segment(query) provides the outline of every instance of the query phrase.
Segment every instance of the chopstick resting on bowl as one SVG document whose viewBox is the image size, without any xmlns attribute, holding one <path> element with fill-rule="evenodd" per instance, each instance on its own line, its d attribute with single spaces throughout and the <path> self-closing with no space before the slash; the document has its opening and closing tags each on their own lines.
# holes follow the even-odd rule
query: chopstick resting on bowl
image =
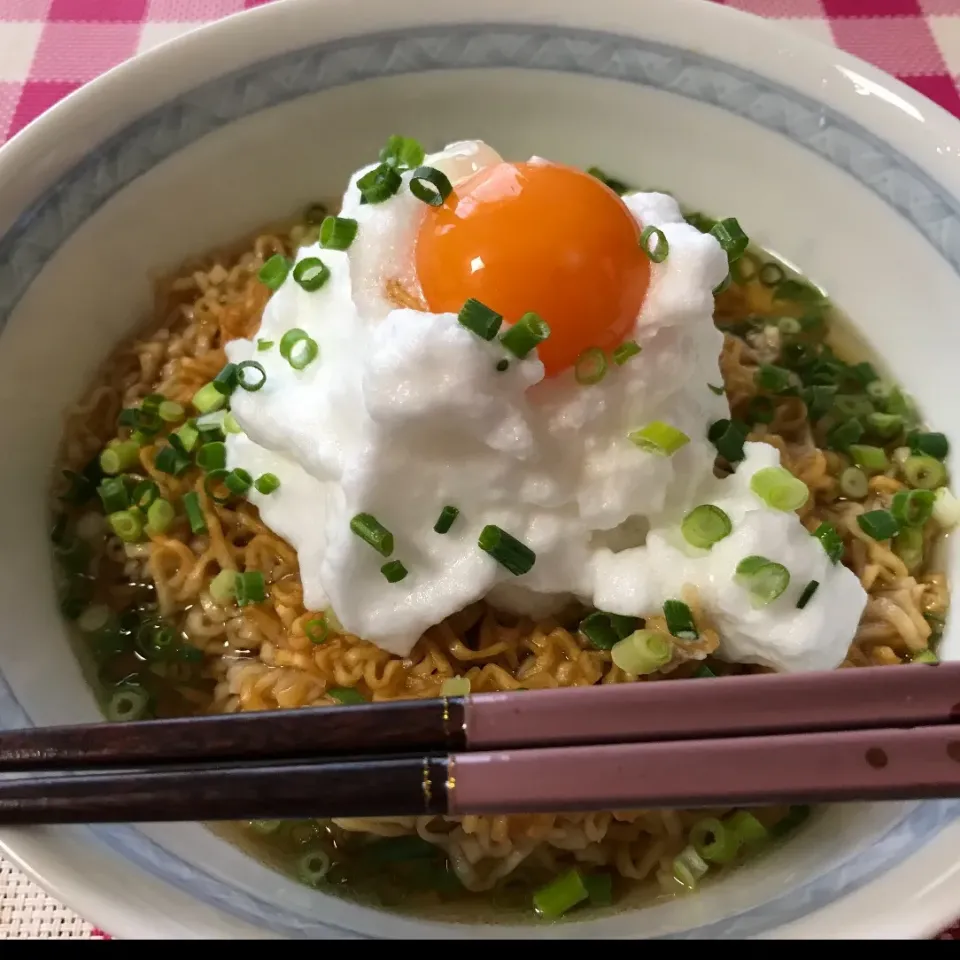
<svg viewBox="0 0 960 960">
<path fill-rule="evenodd" d="M 960 797 L 960 665 L 940 664 L 884 670 L 686 680 L 320 708 L 172 720 L 33 729 L 0 733 L 0 773 L 19 775 L 0 779 L 0 824 L 257 819 L 495 813 Z"/>
</svg>

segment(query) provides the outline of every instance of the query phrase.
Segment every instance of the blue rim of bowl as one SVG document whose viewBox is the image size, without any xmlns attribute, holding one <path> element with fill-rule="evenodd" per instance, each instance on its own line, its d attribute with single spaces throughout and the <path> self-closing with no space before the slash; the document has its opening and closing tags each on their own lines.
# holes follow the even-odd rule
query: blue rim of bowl
<svg viewBox="0 0 960 960">
<path fill-rule="evenodd" d="M 158 107 L 109 138 L 64 175 L 21 215 L 0 240 L 0 335 L 24 293 L 48 261 L 76 229 L 115 194 L 163 160 L 224 125 L 298 97 L 365 80 L 438 70 L 515 68 L 579 74 L 654 88 L 713 106 L 763 126 L 847 172 L 916 228 L 960 275 L 960 203 L 915 164 L 855 122 L 823 104 L 740 67 L 678 47 L 605 32 L 520 24 L 446 24 L 423 28 L 409 28 L 332 41 L 275 56 L 209 82 Z M 710 924 L 666 935 L 665 939 L 738 938 L 755 935 L 800 918 L 864 886 L 928 842 L 942 828 L 960 816 L 960 801 L 935 801 L 916 804 L 867 850 L 839 857 L 815 877 L 741 913 Z M 170 853 L 132 825 L 83 828 L 114 852 L 197 899 L 264 928 L 295 938 L 329 935 L 355 937 L 359 934 L 267 903 Z M 0 722 L 4 727 L 31 725 L 30 717 L 0 674 Z"/>
</svg>

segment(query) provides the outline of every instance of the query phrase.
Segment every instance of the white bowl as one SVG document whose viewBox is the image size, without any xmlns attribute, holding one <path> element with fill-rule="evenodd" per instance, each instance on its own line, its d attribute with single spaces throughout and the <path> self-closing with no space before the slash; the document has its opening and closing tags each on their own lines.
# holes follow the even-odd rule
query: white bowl
<svg viewBox="0 0 960 960">
<path fill-rule="evenodd" d="M 435 146 L 460 138 L 483 138 L 512 158 L 538 154 L 578 165 L 597 164 L 636 184 L 672 190 L 692 206 L 739 218 L 754 239 L 792 261 L 828 289 L 941 430 L 960 439 L 960 406 L 953 402 L 960 342 L 955 306 L 960 300 L 960 125 L 931 103 L 869 66 L 759 20 L 694 0 L 524 0 L 407 0 L 287 0 L 223 21 L 124 65 L 65 100 L 0 150 L 0 496 L 1 726 L 94 720 L 95 704 L 75 665 L 54 602 L 47 534 L 46 496 L 62 409 L 80 393 L 98 362 L 150 307 L 148 275 L 343 188 L 344 178 L 396 131 Z M 373 911 L 323 896 L 271 872 L 195 825 L 6 830 L 0 836 L 3 852 L 91 921 L 122 937 L 712 937 L 917 937 L 929 935 L 960 911 L 960 802 L 835 807 L 821 814 L 790 844 L 693 898 L 555 927 L 451 926 Z M 960 632 L 950 627 L 944 651 L 960 656 Z M 947 561 L 956 570 L 956 542 Z"/>
</svg>

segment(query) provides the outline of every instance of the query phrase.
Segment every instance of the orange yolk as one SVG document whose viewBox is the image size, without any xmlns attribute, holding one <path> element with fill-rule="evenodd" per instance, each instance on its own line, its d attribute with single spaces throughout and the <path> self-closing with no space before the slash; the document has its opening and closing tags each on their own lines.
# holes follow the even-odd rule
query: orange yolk
<svg viewBox="0 0 960 960">
<path fill-rule="evenodd" d="M 627 338 L 636 323 L 650 280 L 650 262 L 639 244 L 640 229 L 620 197 L 593 176 L 572 168 L 543 162 L 503 163 L 483 169 L 457 185 L 441 207 L 427 209 L 416 243 L 416 269 L 424 298 L 431 312 L 458 312 L 468 298 L 475 298 L 513 323 L 532 310 L 550 326 L 550 337 L 537 348 L 548 377 L 571 367 L 583 351 L 596 346 L 609 352 Z"/>
</svg>

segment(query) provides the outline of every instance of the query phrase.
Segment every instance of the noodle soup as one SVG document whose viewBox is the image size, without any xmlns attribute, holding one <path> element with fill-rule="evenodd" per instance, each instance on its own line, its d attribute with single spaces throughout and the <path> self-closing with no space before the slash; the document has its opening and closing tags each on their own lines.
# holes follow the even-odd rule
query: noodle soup
<svg viewBox="0 0 960 960">
<path fill-rule="evenodd" d="M 429 628 L 404 657 L 347 632 L 332 609 L 308 609 L 295 550 L 266 524 L 249 500 L 211 486 L 227 436 L 239 427 L 229 414 L 213 417 L 190 406 L 225 367 L 227 343 L 257 336 L 270 292 L 263 266 L 315 242 L 326 211 L 315 205 L 293 224 L 268 230 L 231 250 L 192 262 L 158 287 L 155 312 L 138 336 L 118 348 L 83 399 L 68 414 L 58 471 L 52 539 L 61 577 L 63 612 L 76 626 L 79 650 L 110 720 L 299 707 L 495 691 L 526 692 L 561 686 L 716 678 L 768 668 L 721 658 L 722 636 L 693 586 L 681 594 L 695 625 L 695 641 L 679 638 L 665 615 L 646 616 L 640 628 L 666 645 L 667 654 L 652 672 L 629 673 L 589 627 L 594 611 L 575 602 L 545 617 L 521 616 L 481 600 Z M 833 531 L 825 543 L 858 578 L 869 599 L 843 668 L 934 662 L 948 604 L 947 583 L 935 564 L 937 538 L 955 521 L 956 505 L 946 488 L 945 440 L 922 429 L 910 399 L 865 361 L 834 349 L 837 313 L 822 292 L 762 251 L 752 247 L 732 265 L 729 283 L 717 293 L 714 320 L 724 336 L 720 367 L 731 417 L 711 425 L 714 440 L 742 428 L 745 439 L 775 446 L 783 466 L 810 491 L 797 513 L 808 532 Z M 320 889 L 390 908 L 440 911 L 460 918 L 474 904 L 486 920 L 507 909 L 552 919 L 589 908 L 615 908 L 643 897 L 682 894 L 761 852 L 806 820 L 808 807 L 745 810 L 676 810 L 248 823 L 218 828 L 267 862 Z M 870 526 L 894 515 L 900 519 L 895 534 L 884 537 Z M 709 234 L 715 221 L 692 213 L 687 221 Z M 717 475 L 734 469 L 718 446 Z M 250 572 L 251 603 L 236 592 Z M 166 465 L 157 458 L 162 448 L 179 460 Z M 417 306 L 401 289 L 402 306 Z"/>
</svg>

